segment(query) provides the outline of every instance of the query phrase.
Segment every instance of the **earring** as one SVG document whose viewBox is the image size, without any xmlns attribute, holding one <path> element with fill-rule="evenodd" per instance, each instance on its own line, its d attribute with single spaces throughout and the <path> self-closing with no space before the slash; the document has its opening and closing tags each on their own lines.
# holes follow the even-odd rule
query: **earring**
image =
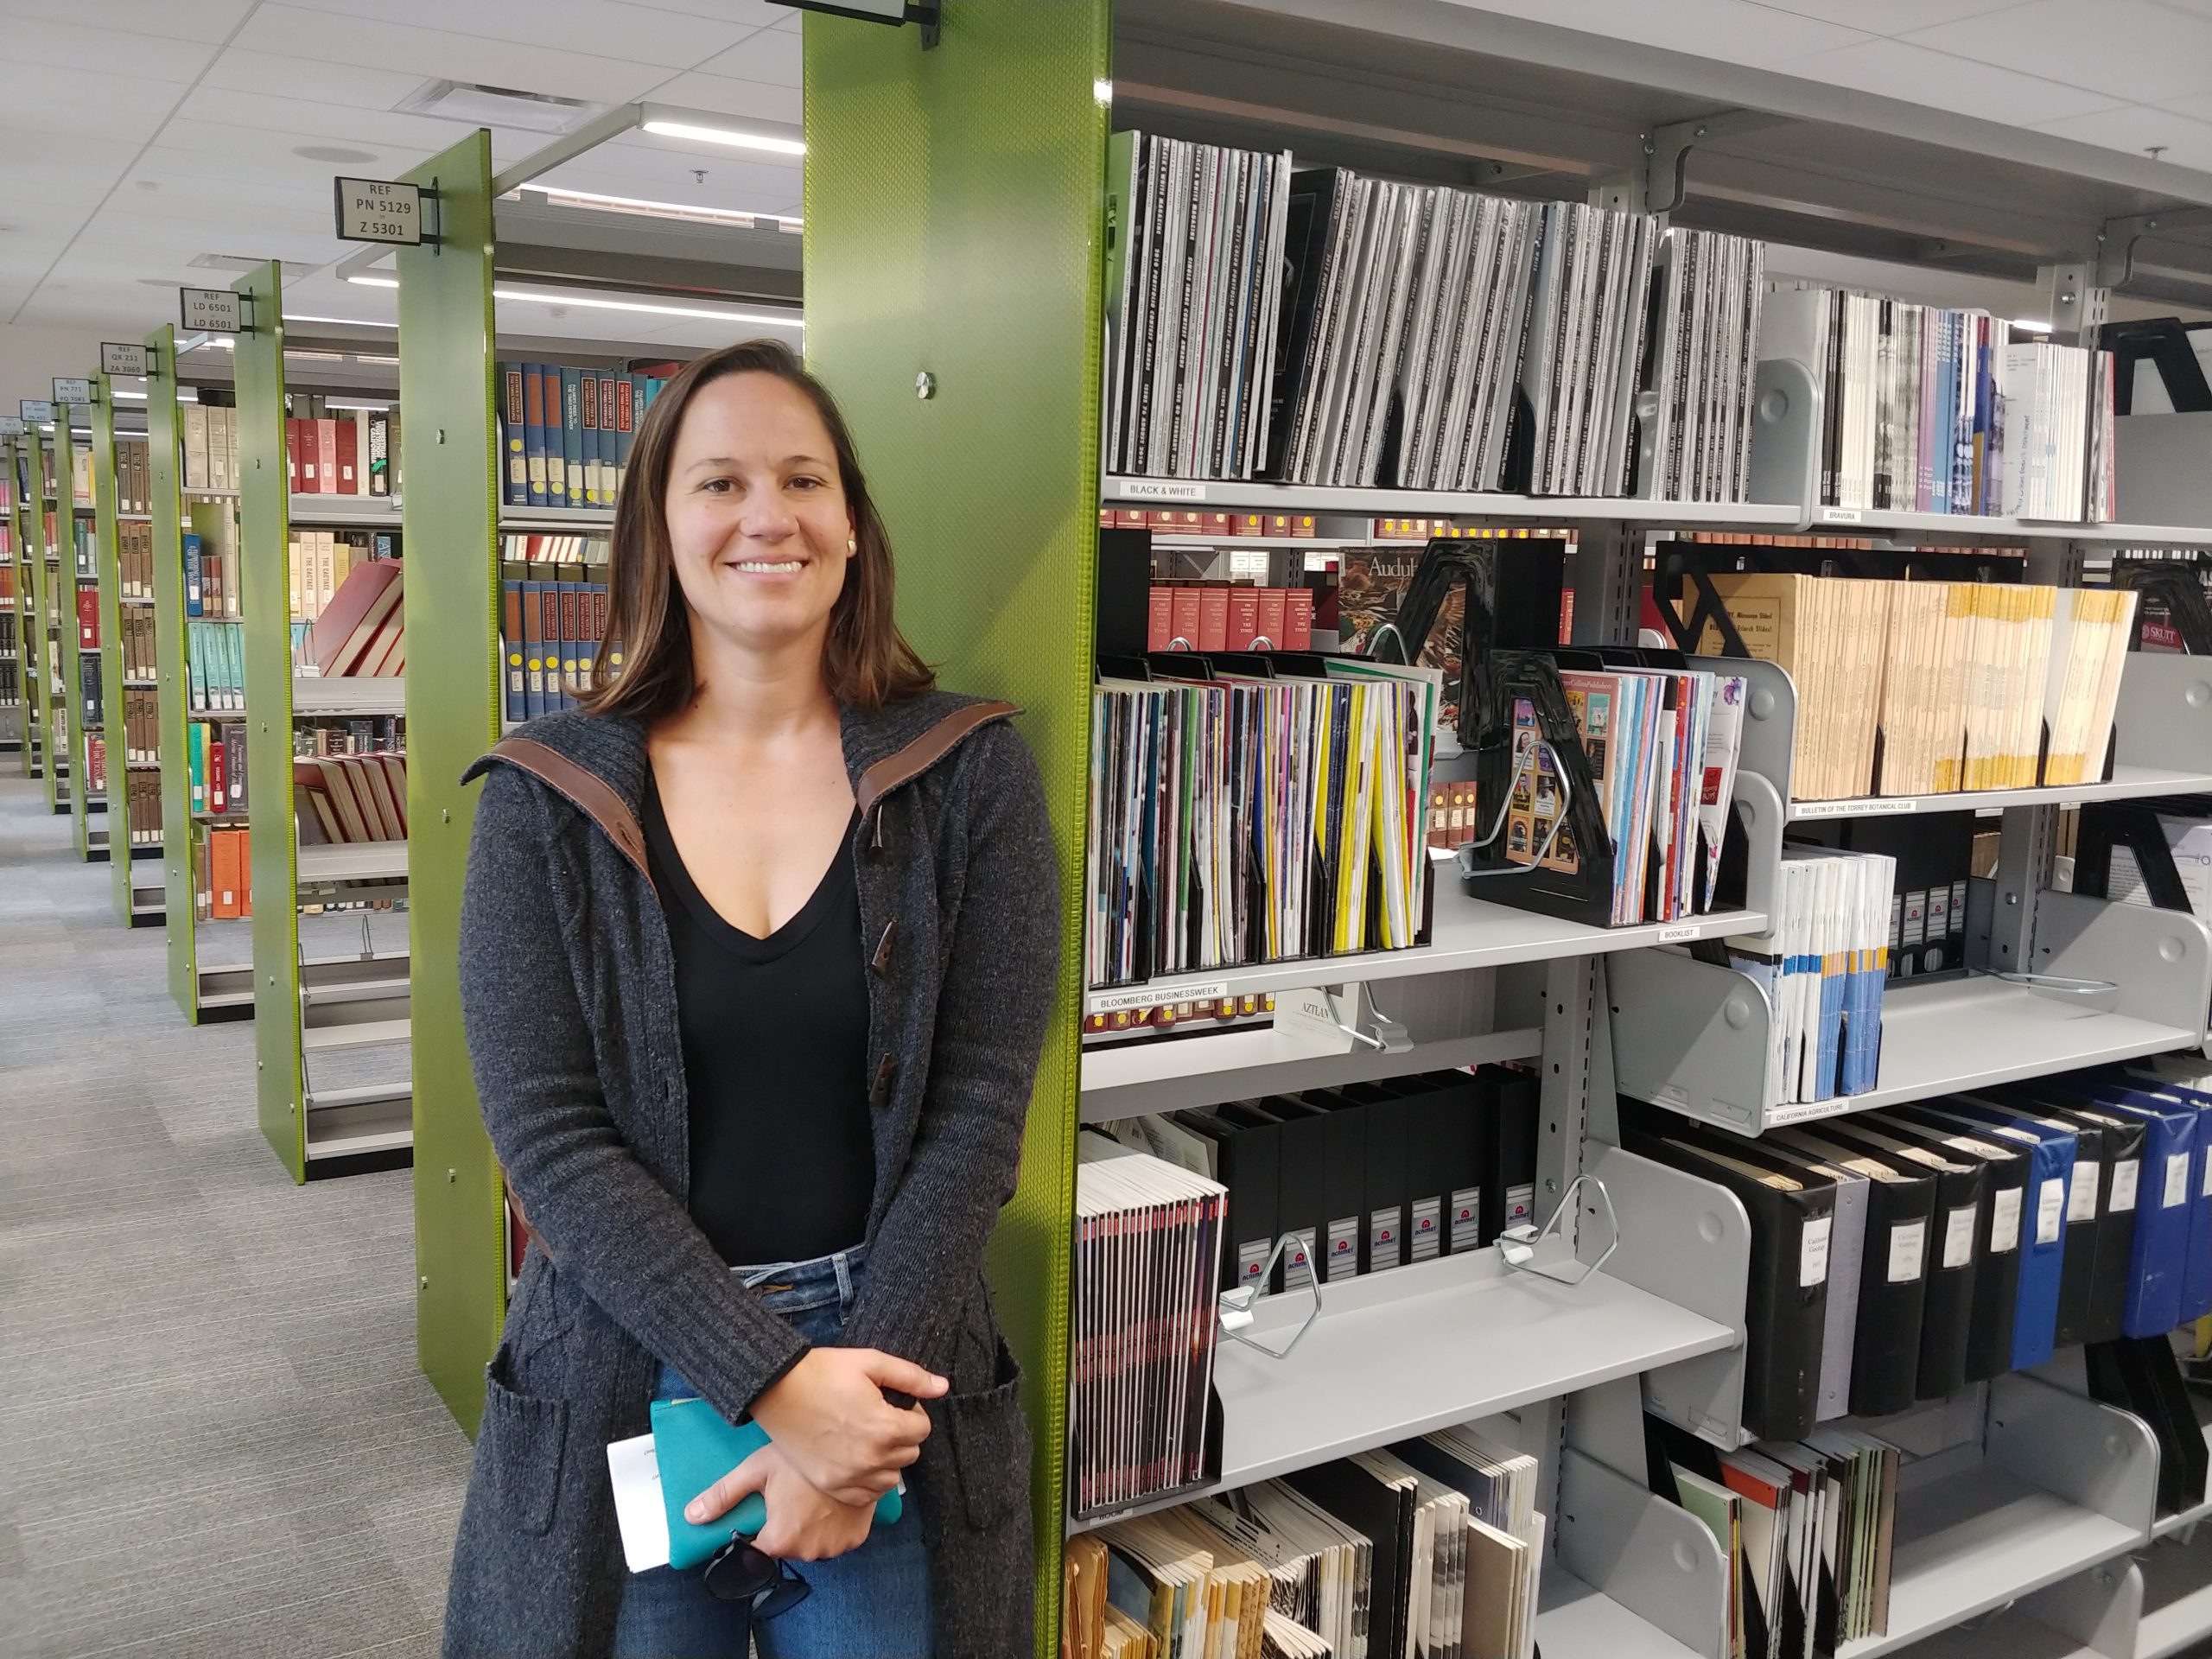
<svg viewBox="0 0 2212 1659">
<path fill-rule="evenodd" d="M 855 555 L 857 551 L 857 542 L 856 537 L 849 537 L 848 547 L 849 556 Z"/>
</svg>

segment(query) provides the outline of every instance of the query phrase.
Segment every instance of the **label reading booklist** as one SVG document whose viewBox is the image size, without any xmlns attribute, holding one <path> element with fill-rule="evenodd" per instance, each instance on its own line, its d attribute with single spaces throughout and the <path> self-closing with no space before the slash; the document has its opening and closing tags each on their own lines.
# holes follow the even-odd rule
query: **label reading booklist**
<svg viewBox="0 0 2212 1659">
<path fill-rule="evenodd" d="M 1802 1238 L 1799 1281 L 1801 1288 L 1808 1288 L 1822 1284 L 1827 1277 L 1830 1236 L 1833 1223 L 1831 1216 L 1806 1222 Z"/>
<path fill-rule="evenodd" d="M 1890 1283 L 1909 1282 L 1920 1278 L 1924 1261 L 1927 1223 L 1923 1219 L 1891 1227 L 1886 1274 Z"/>
<path fill-rule="evenodd" d="M 1942 1268 L 1948 1270 L 1967 1265 L 1971 1259 L 1977 1210 L 1974 1205 L 1953 1208 L 1947 1212 L 1942 1259 Z"/>
<path fill-rule="evenodd" d="M 1662 926 L 1657 932 L 1657 942 L 1662 944 L 1694 941 L 1701 938 L 1705 931 L 1703 924 L 1693 923 L 1683 925 Z"/>
</svg>

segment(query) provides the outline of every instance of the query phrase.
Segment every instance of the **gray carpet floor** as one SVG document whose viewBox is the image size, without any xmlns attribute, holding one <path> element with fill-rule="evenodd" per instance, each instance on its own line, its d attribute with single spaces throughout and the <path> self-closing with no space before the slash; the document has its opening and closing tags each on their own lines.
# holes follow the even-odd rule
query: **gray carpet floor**
<svg viewBox="0 0 2212 1659">
<path fill-rule="evenodd" d="M 123 928 L 110 906 L 108 868 L 76 861 L 67 830 L 9 755 L 0 781 L 0 1652 L 16 1659 L 267 1656 L 270 1659 L 433 1653 L 470 1447 L 416 1365 L 410 1178 L 404 1171 L 293 1185 L 254 1127 L 250 1023 L 190 1027 L 166 993 L 162 931 Z"/>
</svg>

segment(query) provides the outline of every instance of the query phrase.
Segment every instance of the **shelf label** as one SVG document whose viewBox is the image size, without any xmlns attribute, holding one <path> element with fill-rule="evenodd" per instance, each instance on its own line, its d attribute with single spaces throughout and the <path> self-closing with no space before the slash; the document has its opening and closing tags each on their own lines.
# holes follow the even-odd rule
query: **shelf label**
<svg viewBox="0 0 2212 1659">
<path fill-rule="evenodd" d="M 2113 1214 L 2132 1211 L 2135 1209 L 2139 1182 L 2139 1160 L 2130 1159 L 2115 1161 L 2108 1207 Z"/>
<path fill-rule="evenodd" d="M 2043 1182 L 2039 1187 L 2034 1241 L 2037 1246 L 2050 1244 L 2059 1239 L 2067 1198 L 2067 1183 L 2056 1178 Z"/>
<path fill-rule="evenodd" d="M 1806 820 L 1910 814 L 1917 810 L 1918 801 L 1912 798 L 1859 798 L 1830 801 L 1796 802 L 1791 804 L 1789 815 L 1795 820 Z"/>
<path fill-rule="evenodd" d="M 1990 1249 L 1993 1254 L 2008 1253 L 2018 1248 L 2022 1217 L 2023 1198 L 2022 1190 L 2015 1188 L 1995 1193 L 1993 1209 Z"/>
<path fill-rule="evenodd" d="M 1162 984 L 1147 984 L 1090 994 L 1086 1003 L 1087 1012 L 1096 1014 L 1111 1013 L 1128 1008 L 1157 1007 L 1172 1003 L 1223 998 L 1230 995 L 1230 982 L 1223 981 L 1192 985 L 1172 981 Z"/>
<path fill-rule="evenodd" d="M 2171 1154 L 2166 1159 L 2164 1187 L 2161 1208 L 2171 1208 L 2184 1203 L 2187 1198 L 2189 1166 L 2191 1154 Z"/>
<path fill-rule="evenodd" d="M 1327 990 L 1319 987 L 1301 988 L 1276 998 L 1275 1027 L 1279 1032 L 1304 1038 L 1313 1046 L 1326 1052 L 1349 1052 L 1355 1040 L 1346 1027 L 1353 1023 Z M 1357 1015 L 1359 995 L 1355 986 L 1350 995 L 1351 1016 Z"/>
<path fill-rule="evenodd" d="M 1809 1288 L 1824 1283 L 1827 1272 L 1830 1237 L 1833 1224 L 1833 1217 L 1824 1217 L 1804 1223 L 1802 1237 L 1799 1278 L 1800 1288 Z"/>
<path fill-rule="evenodd" d="M 1124 478 L 1118 482 L 1116 492 L 1119 499 L 1172 501 L 1205 501 L 1207 498 L 1206 485 L 1201 481 L 1160 479 Z"/>
<path fill-rule="evenodd" d="M 23 435 L 27 429 L 25 421 L 21 417 L 12 417 L 0 416 L 0 437 L 13 437 Z"/>
<path fill-rule="evenodd" d="M 101 342 L 101 372 L 111 377 L 143 377 L 147 372 L 144 347 L 141 345 L 111 342 Z"/>
<path fill-rule="evenodd" d="M 188 332 L 237 334 L 244 331 L 242 296 L 232 289 L 184 288 L 180 289 L 181 325 Z"/>
<path fill-rule="evenodd" d="M 92 401 L 92 385 L 88 378 L 66 378 L 56 377 L 52 379 L 52 401 L 55 405 L 88 406 Z"/>
<path fill-rule="evenodd" d="M 1657 932 L 1657 942 L 1662 944 L 1694 941 L 1704 935 L 1704 925 L 1696 923 L 1663 926 Z"/>
<path fill-rule="evenodd" d="M 424 243 L 420 188 L 412 184 L 340 176 L 334 180 L 334 198 L 337 238 L 397 246 L 417 246 Z"/>
<path fill-rule="evenodd" d="M 1947 1211 L 1942 1258 L 1942 1268 L 1947 1271 L 1967 1265 L 1971 1262 L 1977 1208 L 1970 1205 Z"/>
<path fill-rule="evenodd" d="M 1858 509 L 1837 507 L 1824 507 L 1819 510 L 1819 522 L 1826 524 L 1856 524 L 1863 522 L 1862 512 Z"/>
<path fill-rule="evenodd" d="M 20 416 L 23 423 L 34 425 L 49 423 L 54 420 L 54 410 L 52 403 L 47 400 L 22 399 L 19 401 Z"/>
<path fill-rule="evenodd" d="M 1769 1126 L 1781 1126 L 1798 1122 L 1834 1116 L 1840 1110 L 1849 1110 L 1850 1107 L 1840 1107 L 1832 1100 L 1770 1108 L 1764 1113 L 1764 1122 Z"/>
<path fill-rule="evenodd" d="M 2069 1224 L 2095 1219 L 2101 1166 L 2096 1161 L 2077 1161 L 2072 1173 L 2069 1185 L 2066 1220 Z"/>
<path fill-rule="evenodd" d="M 1909 1282 L 1921 1278 L 1924 1261 L 1927 1223 L 1924 1218 L 1893 1226 L 1891 1230 L 1886 1272 L 1887 1281 L 1892 1283 Z"/>
</svg>

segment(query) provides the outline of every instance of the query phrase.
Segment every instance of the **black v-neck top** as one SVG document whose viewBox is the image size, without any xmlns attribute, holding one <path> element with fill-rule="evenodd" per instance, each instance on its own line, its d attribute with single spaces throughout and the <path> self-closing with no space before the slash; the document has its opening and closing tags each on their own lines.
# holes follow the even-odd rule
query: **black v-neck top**
<svg viewBox="0 0 2212 1659">
<path fill-rule="evenodd" d="M 766 939 L 753 938 L 723 918 L 697 890 L 672 842 L 656 785 L 648 785 L 644 823 L 649 865 L 673 945 L 678 1013 L 689 1099 L 690 1217 L 733 1266 L 806 1260 L 862 1243 L 874 1188 L 874 1146 L 867 1088 L 868 999 L 855 874 L 844 844 L 803 908 Z"/>
</svg>

